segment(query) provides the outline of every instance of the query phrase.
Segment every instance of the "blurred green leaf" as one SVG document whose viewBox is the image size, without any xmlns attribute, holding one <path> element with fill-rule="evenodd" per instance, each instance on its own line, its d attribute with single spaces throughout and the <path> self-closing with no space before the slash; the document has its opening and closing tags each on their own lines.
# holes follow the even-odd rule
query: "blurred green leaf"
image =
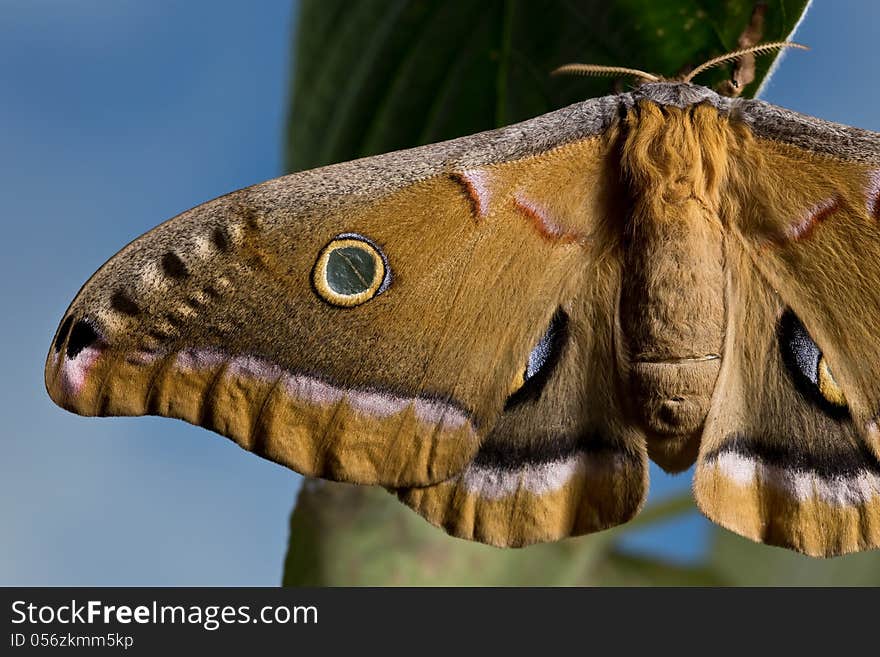
<svg viewBox="0 0 880 657">
<path fill-rule="evenodd" d="M 806 0 L 665 0 L 550 0 L 535 3 L 522 0 L 358 0 L 302 0 L 296 35 L 287 149 L 288 170 L 298 170 L 460 136 L 519 121 L 587 98 L 610 93 L 620 81 L 599 78 L 549 77 L 550 70 L 571 61 L 628 66 L 671 77 L 712 57 L 736 49 L 757 4 L 765 5 L 762 41 L 781 40 L 791 32 L 806 5 Z M 502 550 L 447 537 L 380 489 L 306 481 L 291 519 L 291 535 L 284 576 L 285 585 L 480 584 L 512 585 L 593 584 L 715 584 L 725 581 L 709 568 L 681 566 L 616 552 L 615 539 L 626 527 L 589 536 L 516 550 Z M 693 509 L 690 502 L 677 499 L 643 513 L 642 524 L 672 517 Z M 731 75 L 726 65 L 699 78 L 700 84 L 713 85 Z M 752 94 L 774 58 L 759 58 L 756 81 L 743 94 Z"/>
<path fill-rule="evenodd" d="M 522 0 L 357 0 L 302 0 L 296 37 L 287 158 L 289 170 L 298 170 L 460 136 L 525 119 L 584 99 L 612 92 L 612 79 L 548 76 L 552 69 L 572 61 L 633 67 L 670 77 L 738 47 L 738 38 L 748 26 L 755 5 L 765 4 L 763 42 L 787 38 L 806 5 L 806 0 L 770 0 L 762 4 L 748 0 L 560 0 L 529 2 Z M 753 93 L 774 57 L 758 58 L 757 81 L 745 89 L 745 96 Z M 699 77 L 700 84 L 712 85 L 730 74 L 725 66 Z"/>
<path fill-rule="evenodd" d="M 443 585 L 543 586 L 552 585 L 644 584 L 660 581 L 665 584 L 685 583 L 714 584 L 721 580 L 703 568 L 658 563 L 643 557 L 627 556 L 612 549 L 618 530 L 519 549 L 501 549 L 450 537 L 401 505 L 395 498 L 383 489 L 307 480 L 302 490 L 290 522 L 291 545 L 288 553 L 283 583 L 290 586 Z M 684 498 L 678 498 L 655 508 L 642 523 L 659 522 L 693 509 L 693 504 Z"/>
<path fill-rule="evenodd" d="M 603 586 L 724 586 L 730 583 L 722 574 L 710 565 L 696 564 L 678 564 L 645 557 L 625 554 L 613 548 L 608 552 L 595 570 L 596 576 L 592 584 Z"/>
<path fill-rule="evenodd" d="M 734 585 L 749 586 L 880 586 L 880 552 L 874 551 L 826 559 L 819 559 L 806 556 L 785 549 L 758 544 L 719 528 L 714 535 L 709 564 L 719 575 Z"/>
</svg>

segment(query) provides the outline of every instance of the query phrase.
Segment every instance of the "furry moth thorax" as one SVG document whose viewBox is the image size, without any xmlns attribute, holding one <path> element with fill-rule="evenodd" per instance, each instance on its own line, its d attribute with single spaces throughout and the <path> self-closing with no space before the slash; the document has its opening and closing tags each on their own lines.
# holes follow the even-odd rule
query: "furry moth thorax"
<svg viewBox="0 0 880 657">
<path fill-rule="evenodd" d="M 221 197 L 169 220 L 127 246 L 89 279 L 64 315 L 47 358 L 46 385 L 55 403 L 83 415 L 161 415 L 180 418 L 226 435 L 247 449 L 308 475 L 387 487 L 418 512 L 453 535 L 506 547 L 603 530 L 636 515 L 646 496 L 649 457 L 670 471 L 696 464 L 694 491 L 699 507 L 715 522 L 754 539 L 825 557 L 880 545 L 880 177 L 880 135 L 815 119 L 758 101 L 722 97 L 705 87 L 681 82 L 650 82 L 628 93 L 586 101 L 500 130 L 286 176 Z"/>
</svg>

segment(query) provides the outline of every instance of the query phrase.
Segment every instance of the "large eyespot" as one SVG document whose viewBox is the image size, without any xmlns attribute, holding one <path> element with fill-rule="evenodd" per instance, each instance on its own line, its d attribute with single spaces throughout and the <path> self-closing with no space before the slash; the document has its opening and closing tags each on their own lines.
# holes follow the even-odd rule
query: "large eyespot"
<svg viewBox="0 0 880 657">
<path fill-rule="evenodd" d="M 533 348 L 521 369 L 516 374 L 511 384 L 511 393 L 506 402 L 506 409 L 527 400 L 537 399 L 546 384 L 560 357 L 567 335 L 568 316 L 560 309 L 556 313 L 551 320 L 549 326 Z"/>
<path fill-rule="evenodd" d="M 390 284 L 391 274 L 386 257 L 373 241 L 357 233 L 345 233 L 337 236 L 321 251 L 314 267 L 312 278 L 314 287 L 319 296 L 329 303 L 337 306 L 350 307 L 362 304 L 385 291 Z"/>
<path fill-rule="evenodd" d="M 792 379 L 799 391 L 833 417 L 840 418 L 848 415 L 847 402 L 843 392 L 833 377 L 830 367 L 819 348 L 809 335 L 801 322 L 791 310 L 787 310 L 781 317 L 778 332 L 781 355 Z"/>
</svg>

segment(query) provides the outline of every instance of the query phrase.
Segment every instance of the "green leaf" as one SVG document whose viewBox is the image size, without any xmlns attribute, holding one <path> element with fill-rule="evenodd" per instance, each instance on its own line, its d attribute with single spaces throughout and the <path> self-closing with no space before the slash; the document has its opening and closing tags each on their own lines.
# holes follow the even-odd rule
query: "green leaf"
<svg viewBox="0 0 880 657">
<path fill-rule="evenodd" d="M 490 0 L 480 2 L 440 0 L 302 0 L 298 24 L 287 156 L 290 171 L 447 139 L 515 122 L 594 96 L 611 92 L 615 83 L 612 79 L 550 76 L 549 71 L 570 61 L 632 67 L 672 77 L 722 53 L 738 48 L 738 38 L 748 26 L 755 3 L 750 0 L 617 0 L 556 0 L 541 2 Z M 804 9 L 805 0 L 771 0 L 765 3 L 763 42 L 787 38 Z M 699 77 L 700 84 L 714 84 L 730 73 L 724 66 Z M 762 78 L 773 56 L 758 58 L 758 80 Z M 747 96 L 756 89 L 757 81 L 745 89 Z"/>
<path fill-rule="evenodd" d="M 361 487 L 312 480 L 305 484 L 291 518 L 291 544 L 285 569 L 284 584 L 301 586 L 430 585 L 523 585 L 575 583 L 588 578 L 592 567 L 603 552 L 604 538 L 588 543 L 576 539 L 515 550 L 505 550 L 450 537 L 401 505 L 391 494 L 380 488 Z"/>
<path fill-rule="evenodd" d="M 595 585 L 607 586 L 722 586 L 730 583 L 719 571 L 708 565 L 695 565 L 671 563 L 645 557 L 625 554 L 613 548 L 596 569 Z"/>
<path fill-rule="evenodd" d="M 540 3 L 523 0 L 358 0 L 302 0 L 296 35 L 287 149 L 288 169 L 298 170 L 469 134 L 522 120 L 582 100 L 626 87 L 613 79 L 549 76 L 551 69 L 572 62 L 627 66 L 672 77 L 716 56 L 737 48 L 740 35 L 747 29 L 756 3 L 765 5 L 762 41 L 786 39 L 802 13 L 807 0 L 770 0 L 761 4 L 746 0 L 548 0 Z M 291 518 L 291 535 L 284 576 L 285 585 L 468 584 L 472 585 L 714 583 L 721 580 L 703 566 L 691 568 L 617 553 L 614 541 L 628 526 L 590 536 L 516 550 L 502 550 L 454 539 L 431 526 L 380 489 L 307 481 Z M 654 510 L 656 522 L 691 510 L 693 505 L 678 499 Z M 731 75 L 728 66 L 710 70 L 696 81 L 711 86 Z M 746 97 L 754 92 L 773 58 L 759 58 L 756 81 L 744 89 Z"/>
<path fill-rule="evenodd" d="M 290 521 L 291 544 L 286 563 L 283 583 L 288 586 L 453 585 L 522 586 L 622 584 L 630 585 L 692 583 L 704 585 L 718 584 L 720 578 L 705 568 L 659 562 L 643 557 L 625 555 L 612 549 L 619 529 L 520 549 L 501 549 L 450 537 L 401 505 L 395 498 L 383 489 L 309 480 L 304 486 Z M 677 497 L 648 512 L 641 526 L 668 519 L 693 510 L 693 504 Z"/>
<path fill-rule="evenodd" d="M 734 585 L 747 586 L 880 586 L 880 552 L 873 551 L 826 559 L 819 559 L 798 554 L 789 550 L 755 543 L 722 529 L 717 530 L 710 554 L 710 564 L 719 575 Z"/>
</svg>

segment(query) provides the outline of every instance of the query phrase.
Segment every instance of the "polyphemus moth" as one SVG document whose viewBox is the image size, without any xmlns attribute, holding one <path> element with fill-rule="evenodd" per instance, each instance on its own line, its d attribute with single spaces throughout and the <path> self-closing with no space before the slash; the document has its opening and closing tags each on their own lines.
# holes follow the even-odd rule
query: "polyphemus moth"
<svg viewBox="0 0 880 657">
<path fill-rule="evenodd" d="M 309 476 L 388 487 L 427 520 L 456 536 L 500 546 L 518 546 L 606 529 L 633 518 L 646 498 L 649 458 L 671 473 L 696 464 L 693 489 L 698 506 L 711 520 L 744 536 L 821 557 L 880 546 L 880 134 L 834 124 L 755 100 L 728 98 L 689 82 L 654 80 L 627 92 L 587 101 L 495 131 L 289 175 L 229 194 L 184 212 L 129 244 L 90 277 L 63 317 L 46 361 L 46 388 L 56 404 L 82 415 L 159 415 L 183 419 L 227 436 L 244 448 Z"/>
</svg>

